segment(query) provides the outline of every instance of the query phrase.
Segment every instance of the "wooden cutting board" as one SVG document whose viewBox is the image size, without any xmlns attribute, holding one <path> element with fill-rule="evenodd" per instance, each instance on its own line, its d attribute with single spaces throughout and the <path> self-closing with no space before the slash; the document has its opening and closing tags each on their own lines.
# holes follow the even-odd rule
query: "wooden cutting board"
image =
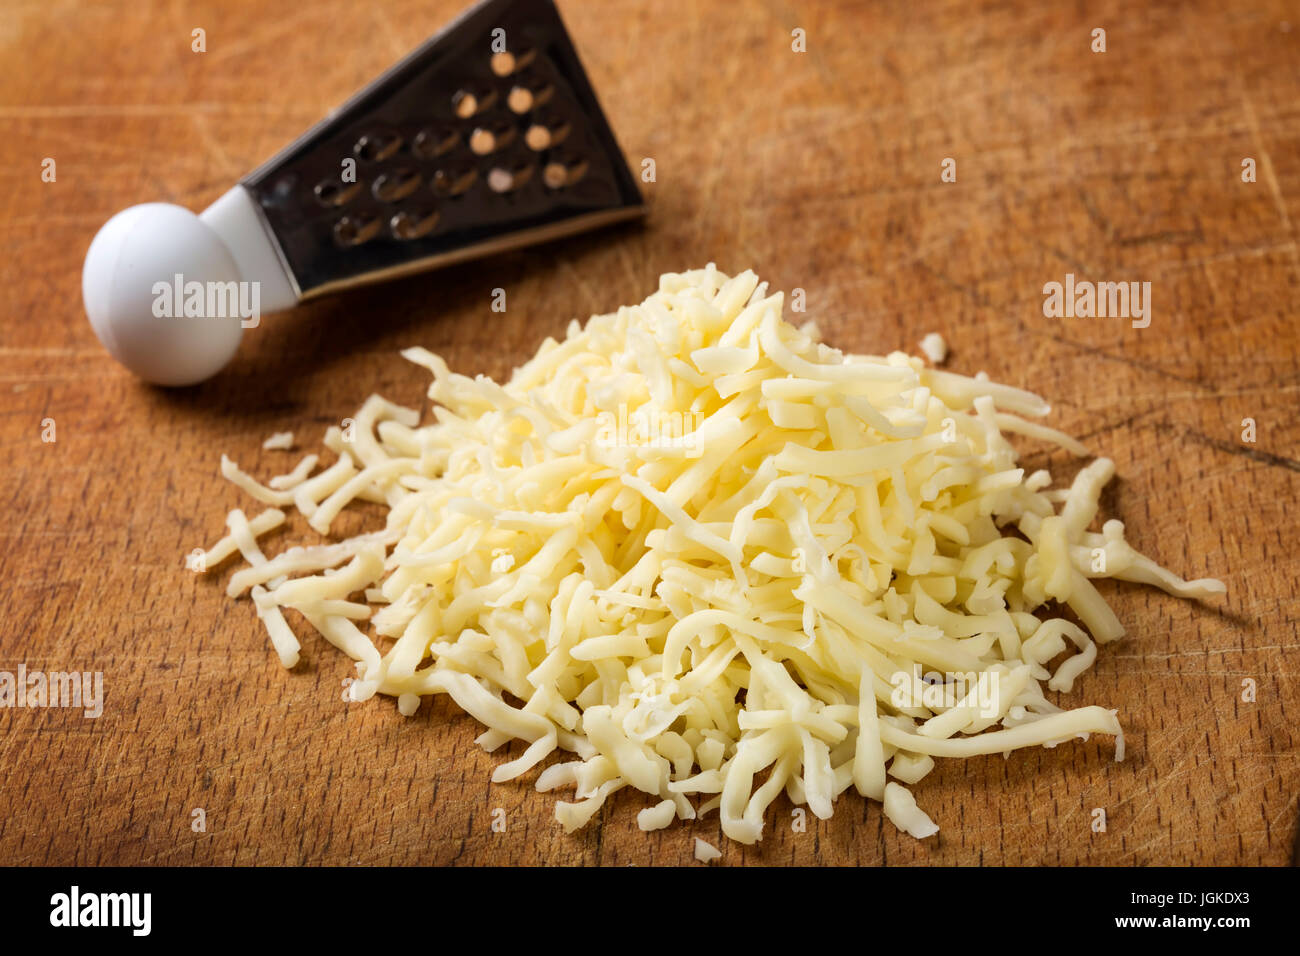
<svg viewBox="0 0 1300 956">
<path fill-rule="evenodd" d="M 232 864 L 327 863 L 673 864 L 692 861 L 693 835 L 722 847 L 724 863 L 1283 864 L 1291 856 L 1300 786 L 1296 499 L 1300 484 L 1300 12 L 1288 3 L 1040 5 L 1031 1 L 896 4 L 567 0 L 561 8 L 630 162 L 655 159 L 648 222 L 341 296 L 262 323 L 224 374 L 200 387 L 170 392 L 143 386 L 106 356 L 83 318 L 79 268 L 91 236 L 114 211 L 158 199 L 198 209 L 458 12 L 460 0 L 18 3 L 0 14 L 0 275 L 0 433 L 3 438 L 0 669 L 103 671 L 105 712 L 93 721 L 65 710 L 0 710 L 0 861 L 10 864 Z M 1117 765 L 1109 739 L 941 765 L 914 790 L 942 833 L 920 844 L 883 822 L 880 807 L 846 793 L 832 818 L 797 833 L 785 798 L 773 806 L 764 843 L 750 849 L 723 840 L 716 817 L 649 835 L 635 828 L 641 795 L 619 794 L 586 831 L 567 837 L 552 819 L 553 795 L 487 781 L 498 761 L 473 746 L 479 727 L 443 700 L 404 720 L 389 700 L 347 705 L 340 697 L 351 662 L 316 637 L 293 672 L 280 669 L 249 604 L 224 598 L 224 575 L 202 578 L 184 569 L 185 554 L 220 537 L 227 509 L 250 504 L 216 472 L 222 451 L 263 477 L 285 469 L 297 455 L 260 449 L 272 431 L 293 430 L 302 454 L 373 392 L 419 405 L 427 377 L 396 354 L 414 343 L 443 354 L 456 370 L 502 377 L 571 319 L 643 299 L 659 275 L 712 262 L 731 273 L 751 266 L 776 288 L 801 288 L 828 341 L 852 351 L 912 350 L 932 330 L 952 343 L 951 368 L 1025 386 L 1053 400 L 1051 421 L 1115 460 L 1121 476 L 1103 502 L 1137 546 L 1186 576 L 1222 577 L 1228 596 L 1203 606 L 1130 585 L 1104 588 L 1129 631 L 1062 702 L 1117 708 L 1130 755 Z M 1043 317 L 1043 285 L 1076 279 L 1151 282 L 1151 323 Z M 1069 476 L 1075 464 L 1027 442 L 1027 463 Z M 491 311 L 492 289 L 507 289 L 508 312 Z M 191 52 L 193 29 L 206 30 L 206 53 Z M 1092 52 L 1094 28 L 1106 30 L 1106 52 Z M 805 30 L 807 52 L 792 51 L 793 30 Z M 279 543 L 305 539 L 301 521 Z"/>
</svg>

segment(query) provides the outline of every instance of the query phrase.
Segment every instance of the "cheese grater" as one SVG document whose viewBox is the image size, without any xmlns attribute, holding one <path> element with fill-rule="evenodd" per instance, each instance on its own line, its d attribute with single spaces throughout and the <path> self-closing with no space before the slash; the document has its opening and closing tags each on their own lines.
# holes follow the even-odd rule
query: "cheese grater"
<svg viewBox="0 0 1300 956">
<path fill-rule="evenodd" d="M 261 316 L 337 290 L 431 269 L 643 216 L 643 200 L 552 0 L 483 0 L 198 214 L 176 206 L 154 202 L 129 208 L 109 220 L 92 242 L 83 271 L 83 295 L 88 316 L 99 339 L 114 357 L 145 379 L 163 385 L 190 385 L 216 373 L 234 355 L 244 328 L 257 324 Z"/>
</svg>

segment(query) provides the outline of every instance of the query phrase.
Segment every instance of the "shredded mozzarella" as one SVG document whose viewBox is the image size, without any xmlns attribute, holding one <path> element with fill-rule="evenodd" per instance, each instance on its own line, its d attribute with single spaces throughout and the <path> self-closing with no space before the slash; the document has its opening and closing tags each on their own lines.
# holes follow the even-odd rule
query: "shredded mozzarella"
<svg viewBox="0 0 1300 956">
<path fill-rule="evenodd" d="M 563 341 L 548 340 L 505 384 L 459 375 L 423 348 L 402 354 L 433 373 L 434 421 L 373 395 L 345 429 L 331 428 L 324 442 L 338 460 L 314 475 L 315 456 L 263 486 L 223 456 L 221 472 L 260 502 L 298 509 L 321 534 L 356 500 L 388 509 L 384 531 L 264 557 L 255 540 L 285 518 L 275 507 L 250 521 L 232 511 L 229 534 L 205 555 L 209 568 L 239 549 L 250 563 L 229 581 L 232 597 L 249 591 L 282 664 L 294 666 L 300 649 L 282 609 L 293 609 L 357 664 L 352 699 L 387 694 L 408 717 L 426 695 L 446 694 L 489 729 L 478 740 L 489 751 L 519 739 L 525 748 L 492 775 L 498 782 L 538 771 L 537 789 L 571 788 L 574 802 L 558 802 L 555 817 L 569 831 L 588 824 L 612 792 L 631 786 L 652 799 L 637 821 L 647 831 L 717 810 L 725 836 L 749 844 L 761 837 L 765 812 L 781 792 L 823 819 L 848 787 L 877 802 L 896 827 L 920 839 L 938 831 L 910 792 L 941 759 L 996 753 L 1107 734 L 1124 744 L 1116 711 L 1096 705 L 1061 710 L 1043 691 L 1067 692 L 1123 627 L 1091 582 L 1100 576 L 1143 582 L 1187 598 L 1223 593 L 1218 580 L 1183 581 L 1130 547 L 1117 520 L 1089 532 L 1114 465 L 1098 458 L 1061 490 L 1044 470 L 1025 475 L 1007 432 L 1087 454 L 1073 438 L 1022 418 L 1047 414 L 1046 401 L 1013 387 L 930 368 L 918 357 L 845 355 L 819 342 L 812 323 L 797 330 L 782 320 L 783 301 L 748 271 L 732 279 L 712 267 L 664 277 L 644 303 L 572 325 Z M 697 839 L 697 859 L 720 855 Z M 1084 626 L 1051 613 L 1067 606 Z M 558 751 L 574 758 L 541 767 Z"/>
<path fill-rule="evenodd" d="M 694 840 L 694 856 L 696 860 L 707 864 L 712 861 L 721 858 L 722 854 L 718 849 L 706 841 L 697 837 Z"/>
<path fill-rule="evenodd" d="M 925 335 L 920 343 L 921 351 L 931 363 L 937 365 L 941 364 L 946 360 L 948 353 L 947 343 L 939 333 L 932 332 Z"/>
</svg>

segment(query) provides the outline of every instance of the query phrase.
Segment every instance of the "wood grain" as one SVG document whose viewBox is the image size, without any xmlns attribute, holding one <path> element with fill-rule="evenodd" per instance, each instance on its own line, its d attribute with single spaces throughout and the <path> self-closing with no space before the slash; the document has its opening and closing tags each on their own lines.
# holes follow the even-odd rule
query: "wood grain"
<svg viewBox="0 0 1300 956">
<path fill-rule="evenodd" d="M 722 847 L 724 863 L 877 864 L 1284 864 L 1292 849 L 1300 785 L 1296 498 L 1300 482 L 1300 69 L 1300 11 L 1294 3 L 1039 4 L 1026 0 L 898 4 L 564 0 L 562 10 L 629 159 L 655 158 L 649 222 L 320 302 L 248 333 L 235 365 L 203 387 L 167 392 L 140 385 L 100 350 L 81 312 L 79 270 L 90 237 L 116 209 L 158 199 L 198 209 L 457 12 L 461 0 L 161 2 L 14 0 L 0 17 L 0 315 L 0 437 L 3 441 L 0 668 L 103 670 L 107 709 L 97 721 L 61 710 L 0 710 L 0 862 L 11 864 L 675 864 L 691 861 L 693 834 Z M 306 449 L 374 392 L 418 404 L 426 381 L 396 351 L 425 344 L 463 371 L 503 376 L 570 320 L 644 298 L 660 274 L 713 261 L 729 272 L 752 266 L 776 288 L 801 287 L 828 340 L 852 351 L 908 349 L 936 329 L 952 343 L 951 367 L 1028 387 L 1054 400 L 1052 421 L 1116 460 L 1121 478 L 1105 501 L 1135 544 L 1186 575 L 1223 577 L 1229 597 L 1208 608 L 1128 585 L 1105 588 L 1130 636 L 1107 648 L 1068 700 L 1118 708 L 1131 756 L 1115 765 L 1109 741 L 941 765 L 915 792 L 943 832 L 921 844 L 883 824 L 879 806 L 845 794 L 833 819 L 793 833 L 788 803 L 775 805 L 763 845 L 749 849 L 722 840 L 716 818 L 650 835 L 635 829 L 642 798 L 620 793 L 586 832 L 566 837 L 552 819 L 552 799 L 524 783 L 492 786 L 474 722 L 443 701 L 405 721 L 388 701 L 349 706 L 339 696 L 351 664 L 317 638 L 293 673 L 278 667 L 249 605 L 226 600 L 222 580 L 185 571 L 183 555 L 220 537 L 225 510 L 246 502 L 216 474 L 221 450 L 262 474 L 277 473 L 292 456 L 259 448 L 271 431 L 293 429 Z M 1041 287 L 1069 272 L 1094 280 L 1152 282 L 1153 323 L 1144 330 L 1115 319 L 1045 320 Z M 1029 461 L 1068 474 L 1068 459 L 1031 452 Z M 489 311 L 494 287 L 508 290 L 508 313 Z M 1092 28 L 1107 29 L 1107 53 L 1090 52 Z M 194 27 L 207 30 L 208 53 L 189 51 Z M 944 157 L 957 159 L 957 183 L 939 181 Z M 57 183 L 40 181 L 42 158 L 57 160 Z M 1256 159 L 1258 182 L 1241 182 L 1242 158 Z M 791 52 L 793 28 L 807 30 L 807 53 Z M 1258 422 L 1257 443 L 1240 441 L 1245 417 Z M 40 441 L 44 418 L 56 420 L 57 442 Z M 1107 832 L 1091 830 L 1093 808 L 1106 809 Z M 493 809 L 506 810 L 506 833 L 492 832 Z M 1258 683 L 1258 700 L 1242 701 L 1243 679 Z M 197 807 L 207 811 L 206 833 L 190 829 Z"/>
</svg>

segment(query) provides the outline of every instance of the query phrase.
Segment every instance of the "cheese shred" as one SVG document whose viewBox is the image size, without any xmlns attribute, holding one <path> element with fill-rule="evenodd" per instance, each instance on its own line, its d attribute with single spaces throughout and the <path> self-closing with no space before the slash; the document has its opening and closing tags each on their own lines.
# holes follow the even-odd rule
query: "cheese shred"
<svg viewBox="0 0 1300 956">
<path fill-rule="evenodd" d="M 386 694 L 409 717 L 424 696 L 446 694 L 488 729 L 478 741 L 488 751 L 519 741 L 493 781 L 536 775 L 537 790 L 569 789 L 555 816 L 567 831 L 587 825 L 612 793 L 632 787 L 649 797 L 637 824 L 648 831 L 717 811 L 724 835 L 745 844 L 760 839 L 768 809 L 781 794 L 823 819 L 849 787 L 882 804 L 884 816 L 918 840 L 938 832 L 911 792 L 940 759 L 1002 753 L 1107 734 L 1124 744 L 1116 711 L 1099 705 L 1061 709 L 1044 692 L 1068 693 L 1105 644 L 1125 631 L 1092 581 L 1112 576 L 1194 599 L 1224 593 L 1219 580 L 1183 581 L 1131 547 L 1114 519 L 1090 532 L 1114 465 L 1098 458 L 1060 489 L 1045 470 L 1025 474 L 1008 433 L 1087 454 L 1069 435 L 1025 419 L 1048 413 L 1046 401 L 1020 389 L 929 367 L 919 357 L 845 355 L 782 320 L 783 300 L 749 271 L 732 278 L 712 267 L 664 277 L 643 304 L 571 324 L 562 342 L 549 339 L 505 384 L 459 375 L 423 348 L 402 355 L 432 373 L 433 422 L 373 395 L 347 426 L 327 433 L 328 465 L 310 455 L 291 473 L 261 484 L 223 456 L 221 473 L 270 509 L 251 521 L 232 511 L 227 534 L 206 555 L 209 569 L 239 550 L 250 564 L 230 581 L 230 595 L 250 594 L 282 665 L 294 667 L 301 648 L 283 612 L 292 610 L 357 663 L 352 700 Z M 256 541 L 295 507 L 323 535 L 357 501 L 388 509 L 383 531 L 264 556 Z M 696 858 L 718 856 L 700 841 Z"/>
</svg>

